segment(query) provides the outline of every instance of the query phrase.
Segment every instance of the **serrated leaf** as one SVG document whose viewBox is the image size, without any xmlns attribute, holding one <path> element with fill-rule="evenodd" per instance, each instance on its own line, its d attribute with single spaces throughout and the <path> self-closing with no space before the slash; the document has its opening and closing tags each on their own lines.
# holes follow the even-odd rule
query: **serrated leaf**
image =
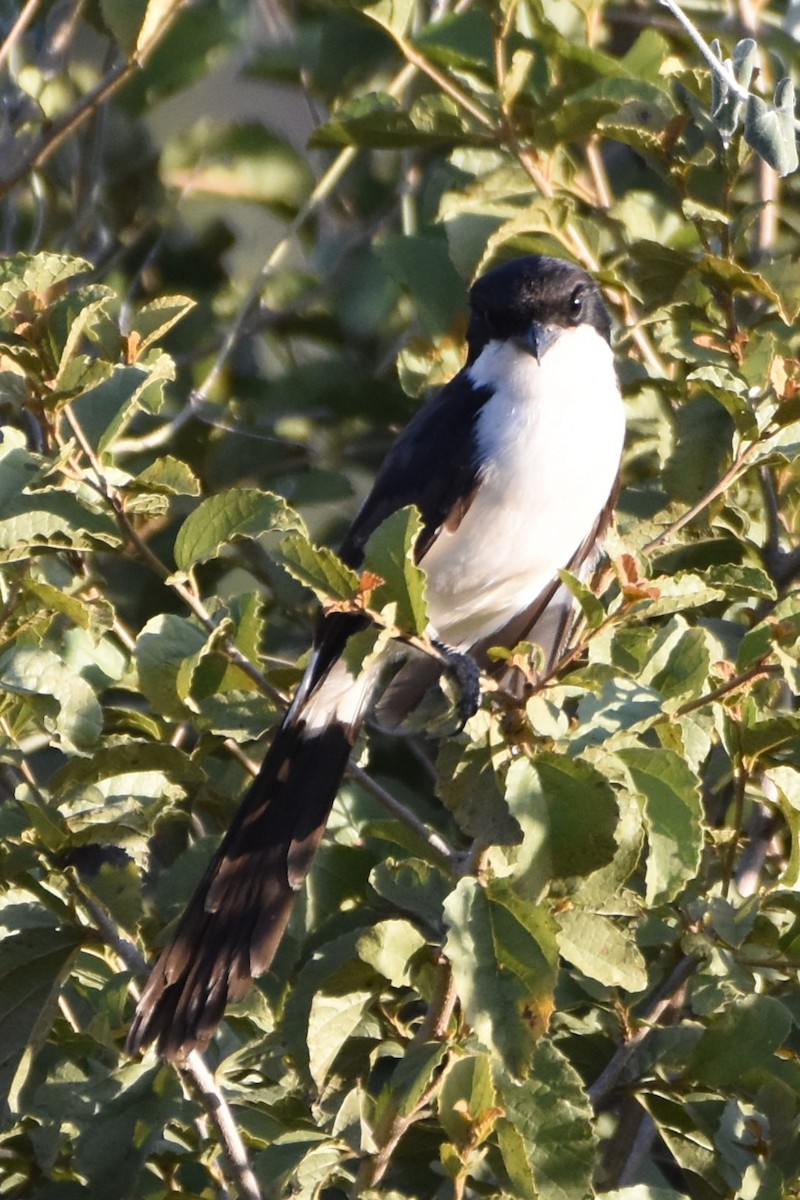
<svg viewBox="0 0 800 1200">
<path fill-rule="evenodd" d="M 132 490 L 140 490 L 168 495 L 199 496 L 201 489 L 199 480 L 187 463 L 171 455 L 165 455 L 160 457 L 134 478 L 128 486 Z"/>
<path fill-rule="evenodd" d="M 597 1143 L 593 1132 L 591 1106 L 577 1071 L 549 1039 L 543 1039 L 534 1050 L 529 1077 L 521 1084 L 512 1086 L 501 1080 L 499 1086 L 501 1101 L 507 1113 L 498 1128 L 503 1160 L 517 1194 L 527 1200 L 584 1200 L 592 1191 L 592 1180 L 596 1165 Z"/>
<path fill-rule="evenodd" d="M 644 959 L 632 937 L 603 915 L 579 909 L 568 909 L 558 915 L 559 932 L 558 942 L 561 955 L 586 976 L 608 987 L 618 987 L 632 993 L 641 992 L 647 985 L 647 971 Z"/>
<path fill-rule="evenodd" d="M 436 792 L 463 831 L 470 837 L 477 837 L 487 843 L 516 846 L 522 839 L 520 826 L 510 813 L 496 772 L 493 751 L 487 731 L 485 736 L 475 738 L 466 746 L 452 739 L 442 741 L 437 758 L 437 773 Z"/>
<path fill-rule="evenodd" d="M 352 601 L 359 592 L 359 575 L 343 563 L 334 552 L 326 547 L 315 547 L 303 536 L 291 535 L 282 539 L 278 547 L 270 551 L 270 557 L 280 564 L 296 579 L 311 589 L 320 601 L 331 600 Z"/>
<path fill-rule="evenodd" d="M 364 568 L 376 575 L 385 582 L 373 592 L 372 605 L 377 610 L 390 603 L 397 604 L 397 624 L 402 630 L 419 634 L 424 633 L 427 624 L 426 584 L 425 573 L 415 562 L 415 549 L 422 522 L 419 512 L 413 506 L 399 510 L 386 519 L 369 538 L 364 553 Z"/>
<path fill-rule="evenodd" d="M 205 773 L 202 767 L 179 748 L 166 744 L 131 740 L 119 744 L 102 746 L 95 751 L 90 758 L 74 758 L 56 771 L 51 780 L 52 794 L 66 798 L 74 793 L 120 776 L 126 777 L 156 774 L 187 784 L 199 784 L 205 780 Z M 149 796 L 153 794 L 149 789 L 139 794 Z"/>
<path fill-rule="evenodd" d="M 445 902 L 445 914 L 448 930 L 445 952 L 450 961 L 464 1013 L 480 1042 L 500 1058 L 509 1074 L 516 1078 L 525 1077 L 530 1067 L 532 1049 L 545 1031 L 554 1005 L 553 994 L 557 962 L 553 922 L 547 911 L 519 898 L 499 882 L 486 889 L 473 877 L 463 879 Z"/>
<path fill-rule="evenodd" d="M 4 315 L 16 307 L 21 296 L 31 292 L 44 303 L 49 297 L 52 289 L 81 273 L 93 271 L 92 264 L 85 260 L 72 256 L 44 252 L 34 255 L 19 253 L 0 259 L 0 314 Z"/>
<path fill-rule="evenodd" d="M 0 1051 L 0 1100 L 4 1107 L 7 1101 L 13 1110 L 31 1064 L 31 1056 L 25 1057 L 25 1050 L 43 1040 L 56 1013 L 57 994 L 59 986 L 80 946 L 80 940 L 75 930 L 46 928 L 9 935 L 0 940 L 0 1025 L 4 1031 Z"/>
<path fill-rule="evenodd" d="M 83 503 L 82 499 L 68 491 L 34 490 L 33 485 L 45 464 L 25 448 L 24 439 L 17 430 L 6 427 L 0 447 L 0 561 L 14 562 L 29 558 L 31 554 L 44 549 L 98 549 L 122 545 L 122 537 L 112 516 Z"/>
<path fill-rule="evenodd" d="M 695 878 L 700 865 L 704 837 L 703 828 L 703 814 L 698 781 L 686 762 L 674 751 L 662 748 L 652 749 L 631 747 L 617 751 L 617 756 L 626 768 L 635 792 L 642 798 L 644 821 L 649 843 L 646 874 L 647 904 L 652 905 L 673 900 L 688 882 Z"/>
<path fill-rule="evenodd" d="M 370 883 L 377 893 L 395 907 L 411 914 L 432 928 L 437 928 L 441 921 L 442 905 L 450 887 L 442 872 L 422 859 L 409 858 L 400 860 L 386 859 L 375 866 L 370 875 Z"/>
<path fill-rule="evenodd" d="M 185 570 L 216 557 L 224 546 L 244 538 L 255 538 L 265 533 L 297 531 L 305 536 L 305 528 L 301 518 L 286 503 L 282 497 L 253 488 L 232 488 L 202 502 L 185 520 L 177 536 L 174 550 L 175 562 L 179 569 Z"/>
</svg>

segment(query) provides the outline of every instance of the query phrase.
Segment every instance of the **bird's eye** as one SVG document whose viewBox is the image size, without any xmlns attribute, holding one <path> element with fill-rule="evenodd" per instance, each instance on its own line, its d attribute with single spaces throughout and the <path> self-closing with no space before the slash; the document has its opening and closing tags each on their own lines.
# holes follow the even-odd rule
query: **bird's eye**
<svg viewBox="0 0 800 1200">
<path fill-rule="evenodd" d="M 572 323 L 576 323 L 580 320 L 583 310 L 584 300 L 583 287 L 578 287 L 573 291 L 568 304 L 568 313 L 569 319 Z"/>
</svg>

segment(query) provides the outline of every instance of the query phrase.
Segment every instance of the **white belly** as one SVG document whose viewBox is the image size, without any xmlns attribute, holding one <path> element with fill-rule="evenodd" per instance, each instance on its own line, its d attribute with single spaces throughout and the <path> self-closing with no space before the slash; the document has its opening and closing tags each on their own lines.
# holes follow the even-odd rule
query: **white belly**
<svg viewBox="0 0 800 1200">
<path fill-rule="evenodd" d="M 514 342 L 491 342 L 469 370 L 473 382 L 496 388 L 499 378 L 507 382 L 482 408 L 478 421 L 479 458 L 484 464 L 477 495 L 459 527 L 451 533 L 443 530 L 422 561 L 428 575 L 428 598 L 431 633 L 456 649 L 465 649 L 493 633 L 530 604 L 565 566 L 593 527 L 610 494 L 618 470 L 624 435 L 624 415 L 610 348 L 590 326 L 565 331 L 539 362 Z"/>
</svg>

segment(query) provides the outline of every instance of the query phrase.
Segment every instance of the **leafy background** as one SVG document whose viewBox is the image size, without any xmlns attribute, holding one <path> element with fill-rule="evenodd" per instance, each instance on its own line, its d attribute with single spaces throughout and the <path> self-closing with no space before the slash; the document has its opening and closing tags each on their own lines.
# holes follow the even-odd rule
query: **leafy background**
<svg viewBox="0 0 800 1200">
<path fill-rule="evenodd" d="M 798 191 L 791 78 L 799 63 L 791 16 L 776 4 L 692 4 L 691 23 L 731 66 L 710 70 L 674 5 L 561 0 L 269 4 L 266 0 L 98 0 L 69 4 L 2 5 L 0 444 L 0 881 L 0 1194 L 10 1197 L 325 1196 L 576 1198 L 785 1197 L 799 1194 L 800 851 L 798 685 L 800 476 Z M 179 1069 L 121 1052 L 137 987 L 226 823 L 301 670 L 318 598 L 372 605 L 377 638 L 424 627 L 424 596 L 407 556 L 413 513 L 386 529 L 371 565 L 388 587 L 371 594 L 331 554 L 390 439 L 429 388 L 460 366 L 467 283 L 492 261 L 541 250 L 576 259 L 597 274 L 609 298 L 630 423 L 622 490 L 607 568 L 592 591 L 573 582 L 584 621 L 573 656 L 519 708 L 490 693 L 462 735 L 432 739 L 455 724 L 443 697 L 404 739 L 369 728 L 337 802 L 329 833 L 274 967 L 226 1020 L 212 1047 Z"/>
</svg>

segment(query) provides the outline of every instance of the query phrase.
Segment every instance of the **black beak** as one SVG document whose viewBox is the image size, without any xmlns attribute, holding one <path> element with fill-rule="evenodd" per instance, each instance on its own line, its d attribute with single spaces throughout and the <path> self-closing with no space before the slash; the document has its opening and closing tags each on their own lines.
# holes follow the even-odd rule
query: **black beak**
<svg viewBox="0 0 800 1200">
<path fill-rule="evenodd" d="M 548 326 L 533 322 L 527 334 L 523 340 L 526 347 L 539 363 L 544 355 L 557 339 L 561 332 L 560 328 L 556 326 Z"/>
</svg>

